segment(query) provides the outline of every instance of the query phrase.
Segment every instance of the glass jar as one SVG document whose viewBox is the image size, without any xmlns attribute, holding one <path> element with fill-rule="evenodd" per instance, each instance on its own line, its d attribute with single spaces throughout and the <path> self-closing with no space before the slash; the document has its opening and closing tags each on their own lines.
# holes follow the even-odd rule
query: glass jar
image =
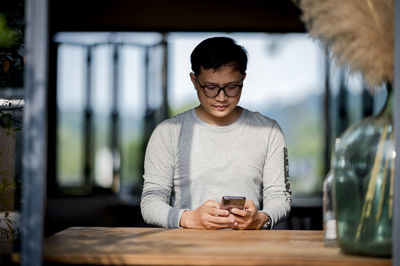
<svg viewBox="0 0 400 266">
<path fill-rule="evenodd" d="M 367 118 L 347 129 L 343 134 L 337 144 L 333 165 L 335 178 L 335 205 L 336 211 L 338 244 L 344 252 L 355 254 L 377 256 L 391 256 L 392 242 L 394 163 L 395 154 L 394 147 L 394 132 L 392 116 L 392 105 L 393 95 L 388 85 L 388 98 L 383 110 L 379 115 Z"/>
</svg>

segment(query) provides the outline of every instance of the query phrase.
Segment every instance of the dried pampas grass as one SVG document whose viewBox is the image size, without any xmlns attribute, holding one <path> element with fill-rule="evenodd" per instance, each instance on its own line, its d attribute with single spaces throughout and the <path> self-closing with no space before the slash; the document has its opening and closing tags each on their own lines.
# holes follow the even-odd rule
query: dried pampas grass
<svg viewBox="0 0 400 266">
<path fill-rule="evenodd" d="M 326 45 L 328 49 L 337 60 L 339 64 L 347 64 L 352 72 L 361 72 L 366 81 L 372 89 L 378 87 L 384 83 L 393 81 L 394 19 L 394 0 L 297 0 L 295 2 L 303 12 L 302 19 L 305 23 L 311 35 L 315 38 L 319 39 Z"/>
</svg>

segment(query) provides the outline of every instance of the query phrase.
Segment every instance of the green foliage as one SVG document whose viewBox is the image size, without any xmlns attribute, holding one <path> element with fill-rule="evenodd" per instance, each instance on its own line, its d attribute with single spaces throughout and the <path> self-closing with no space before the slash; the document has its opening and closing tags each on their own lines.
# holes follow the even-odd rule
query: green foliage
<svg viewBox="0 0 400 266">
<path fill-rule="evenodd" d="M 9 27 L 8 27 L 6 19 L 6 17 L 4 14 L 0 14 L 0 47 L 5 47 L 9 48 L 16 44 L 17 36 L 17 32 Z"/>
<path fill-rule="evenodd" d="M 10 218 L 9 219 L 9 214 L 7 211 L 4 216 L 5 217 L 0 217 L 0 237 L 1 237 L 11 242 L 12 242 L 18 237 L 19 233 L 19 232 L 17 229 L 16 222 Z M 5 228 L 2 226 L 5 225 Z"/>
<path fill-rule="evenodd" d="M 122 171 L 123 169 L 123 176 L 126 182 L 133 184 L 136 184 L 140 181 L 142 172 L 143 165 L 141 165 L 142 160 L 143 144 L 141 138 L 132 138 L 126 141 L 126 145 L 124 142 L 122 145 L 122 149 L 123 157 L 122 155 L 123 162 L 123 166 Z"/>
<path fill-rule="evenodd" d="M 0 183 L 0 203 L 1 205 L 6 206 L 10 205 L 11 200 L 9 194 L 10 191 L 15 189 L 15 183 L 11 181 L 10 182 L 7 178 L 3 178 Z"/>
<path fill-rule="evenodd" d="M 80 176 L 82 171 L 81 163 L 83 159 L 82 148 L 82 144 L 81 137 L 78 131 L 79 127 L 75 128 L 67 127 L 65 125 L 61 125 L 58 130 L 59 148 L 59 166 L 60 171 L 68 176 Z"/>
<path fill-rule="evenodd" d="M 9 216 L 9 211 L 5 212 L 4 217 L 0 217 L 0 236 L 5 239 L 12 242 L 16 239 L 19 233 L 16 226 L 16 222 Z M 1 179 L 0 188 L 0 204 L 4 206 L 1 207 L 10 207 L 11 203 L 13 202 L 11 197 L 12 193 L 11 193 L 15 188 L 16 187 L 14 182 L 10 181 L 6 178 Z"/>
<path fill-rule="evenodd" d="M 269 107 L 264 113 L 274 119 L 276 119 L 281 126 L 284 133 L 287 144 L 289 156 L 289 160 L 291 183 L 292 191 L 297 195 L 319 195 L 321 192 L 321 184 L 323 177 L 323 137 L 321 112 L 319 104 L 320 100 L 319 96 L 314 97 L 310 97 L 302 101 L 286 106 L 283 109 L 279 104 Z"/>
<path fill-rule="evenodd" d="M 25 9 L 25 0 L 15 0 L 9 1 L 0 1 L 0 76 L 0 87 L 23 87 L 24 54 L 24 39 L 25 19 L 24 15 Z"/>
<path fill-rule="evenodd" d="M 82 124 L 82 116 L 79 112 L 69 111 L 65 111 L 59 113 L 58 142 L 58 159 L 57 163 L 58 171 L 58 180 L 63 187 L 69 184 L 78 185 L 82 182 L 83 155 Z M 126 185 L 136 185 L 141 179 L 142 172 L 143 140 L 140 121 L 136 121 L 132 119 L 134 118 L 121 116 L 121 130 L 120 134 L 121 160 L 122 182 Z M 108 147 L 110 134 L 108 117 L 107 115 L 95 114 L 94 121 L 95 134 L 93 135 L 94 145 L 94 153 L 94 158 L 98 152 L 105 147 Z"/>
<path fill-rule="evenodd" d="M 17 188 L 17 183 L 21 188 L 21 181 L 19 176 L 14 176 L 13 170 L 10 169 L 10 164 L 15 164 L 15 159 L 6 157 L 5 160 L 1 160 L 0 162 L 4 163 L 7 165 L 0 164 L 0 210 L 6 210 L 3 216 L 0 216 L 0 237 L 9 241 L 12 242 L 18 238 L 19 233 L 17 229 L 17 224 L 10 215 L 9 211 L 14 209 L 21 204 L 19 199 L 15 200 L 15 195 L 18 195 Z M 18 118 L 15 111 L 10 110 L 11 102 L 5 101 L 5 103 L 0 106 L 0 130 L 4 131 L 6 136 L 2 140 L 6 147 L 15 144 L 16 132 L 20 131 L 22 126 L 21 122 Z M 4 156 L 12 156 L 7 148 L 4 150 L 0 150 L 0 159 L 4 159 Z"/>
<path fill-rule="evenodd" d="M 199 105 L 199 103 L 197 100 L 195 101 L 188 102 L 182 105 L 177 108 L 173 109 L 170 109 L 169 114 L 170 112 L 171 117 L 176 115 L 180 113 L 182 113 Z"/>
<path fill-rule="evenodd" d="M 21 130 L 21 126 L 19 122 L 15 120 L 14 116 L 10 113 L 6 113 L 1 111 L 1 109 L 0 110 L 0 127 L 4 128 L 5 129 L 5 133 L 7 137 L 11 137 L 15 139 L 15 133 Z M 0 157 L 2 153 L 3 152 L 0 152 Z"/>
</svg>

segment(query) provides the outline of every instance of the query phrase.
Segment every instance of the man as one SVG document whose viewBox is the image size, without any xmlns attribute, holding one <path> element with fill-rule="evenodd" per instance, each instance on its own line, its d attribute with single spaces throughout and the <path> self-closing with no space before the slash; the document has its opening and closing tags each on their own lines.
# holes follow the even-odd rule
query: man
<svg viewBox="0 0 400 266">
<path fill-rule="evenodd" d="M 286 218 L 290 210 L 290 191 L 286 150 L 284 137 L 279 126 L 275 121 L 260 114 L 238 106 L 246 76 L 247 60 L 246 50 L 227 37 L 217 37 L 204 40 L 191 53 L 192 72 L 190 78 L 197 93 L 201 105 L 163 122 L 154 130 L 147 147 L 145 159 L 144 185 L 141 203 L 141 209 L 144 220 L 149 224 L 172 228 L 177 227 L 211 229 L 231 228 L 236 229 L 255 229 L 270 228 Z M 232 209 L 231 211 L 220 209 L 221 196 L 246 196 L 245 209 Z"/>
</svg>

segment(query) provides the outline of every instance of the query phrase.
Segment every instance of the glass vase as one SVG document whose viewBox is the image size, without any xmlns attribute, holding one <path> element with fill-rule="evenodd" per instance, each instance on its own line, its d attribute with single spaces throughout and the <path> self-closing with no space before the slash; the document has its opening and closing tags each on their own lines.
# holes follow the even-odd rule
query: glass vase
<svg viewBox="0 0 400 266">
<path fill-rule="evenodd" d="M 330 247 L 335 247 L 337 238 L 336 229 L 336 221 L 333 204 L 333 189 L 334 175 L 332 171 L 330 171 L 324 180 L 323 185 L 323 218 L 324 240 L 324 245 Z"/>
<path fill-rule="evenodd" d="M 337 225 L 337 236 L 338 244 L 344 252 L 354 254 L 376 256 L 391 256 L 392 242 L 393 197 L 394 175 L 394 160 L 395 156 L 394 145 L 394 132 L 392 116 L 392 105 L 393 97 L 391 87 L 388 85 L 388 97 L 382 112 L 375 116 L 366 118 L 359 123 L 348 128 L 340 138 L 335 151 L 333 165 L 335 178 L 335 202 Z"/>
</svg>

